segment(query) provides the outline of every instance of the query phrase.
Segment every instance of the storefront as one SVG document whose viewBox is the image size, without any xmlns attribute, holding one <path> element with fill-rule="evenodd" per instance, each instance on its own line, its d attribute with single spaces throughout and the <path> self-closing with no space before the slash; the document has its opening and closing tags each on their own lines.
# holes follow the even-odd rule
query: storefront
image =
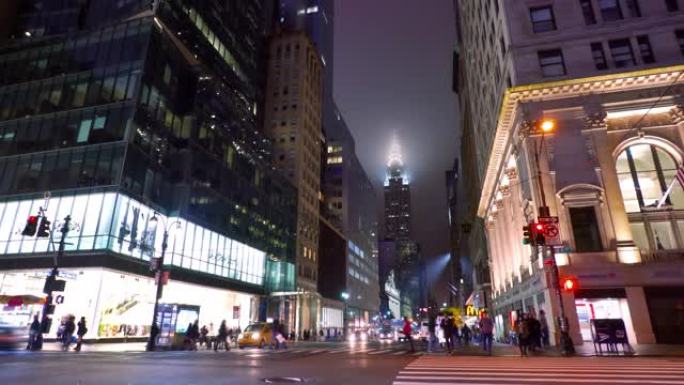
<svg viewBox="0 0 684 385">
<path fill-rule="evenodd" d="M 86 318 L 89 331 L 85 337 L 89 339 L 143 337 L 148 336 L 154 302 L 155 286 L 152 278 L 103 268 L 65 268 L 60 270 L 60 277 L 66 281 L 65 292 L 56 293 L 55 300 L 57 305 L 53 319 L 57 322 L 66 315 L 82 316 Z M 176 281 L 171 278 L 165 287 L 161 303 L 199 306 L 199 326 L 205 325 L 215 332 L 223 319 L 230 328 L 244 328 L 256 315 L 259 297 L 237 292 Z M 9 296 L 26 295 L 43 297 L 42 289 L 49 270 L 14 270 L 0 272 L 0 294 Z M 42 304 L 24 304 L 20 306 L 4 306 L 0 313 L 0 317 L 6 322 L 11 322 L 17 326 L 28 325 L 33 315 L 41 313 Z M 53 325 L 47 337 L 54 337 L 57 328 Z"/>
<path fill-rule="evenodd" d="M 575 297 L 575 303 L 581 336 L 583 341 L 588 342 L 592 341 L 590 322 L 593 319 L 621 319 L 624 321 L 629 341 L 636 342 L 636 337 L 626 296 L 624 289 L 604 289 L 602 290 L 584 290 L 578 291 Z"/>
</svg>

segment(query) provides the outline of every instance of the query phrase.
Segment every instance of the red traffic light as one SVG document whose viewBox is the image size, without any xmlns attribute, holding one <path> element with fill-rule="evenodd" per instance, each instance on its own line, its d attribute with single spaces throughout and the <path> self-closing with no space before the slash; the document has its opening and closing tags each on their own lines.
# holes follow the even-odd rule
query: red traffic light
<svg viewBox="0 0 684 385">
<path fill-rule="evenodd" d="M 29 216 L 27 221 L 28 223 L 33 225 L 37 224 L 38 220 L 38 216 Z"/>
<path fill-rule="evenodd" d="M 539 233 L 544 231 L 544 225 L 540 223 L 536 223 L 534 227 L 535 231 Z"/>
<path fill-rule="evenodd" d="M 562 284 L 561 286 L 564 291 L 568 292 L 572 292 L 577 290 L 579 286 L 578 283 L 577 278 L 573 277 L 566 277 L 562 279 Z"/>
</svg>

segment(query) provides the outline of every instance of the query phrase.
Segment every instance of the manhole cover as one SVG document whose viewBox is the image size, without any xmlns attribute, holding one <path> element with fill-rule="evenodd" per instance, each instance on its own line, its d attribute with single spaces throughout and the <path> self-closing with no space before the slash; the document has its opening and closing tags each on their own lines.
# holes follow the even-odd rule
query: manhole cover
<svg viewBox="0 0 684 385">
<path fill-rule="evenodd" d="M 305 382 L 304 379 L 295 377 L 274 377 L 270 378 L 265 378 L 262 382 L 269 383 L 301 383 Z"/>
</svg>

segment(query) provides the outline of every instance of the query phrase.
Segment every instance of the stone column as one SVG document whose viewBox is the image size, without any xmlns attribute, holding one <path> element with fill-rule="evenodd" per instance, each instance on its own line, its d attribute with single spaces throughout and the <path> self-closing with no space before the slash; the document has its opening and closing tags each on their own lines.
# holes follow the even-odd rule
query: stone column
<svg viewBox="0 0 684 385">
<path fill-rule="evenodd" d="M 643 287 L 636 286 L 638 287 L 627 287 L 625 288 L 629 310 L 636 337 L 636 343 L 641 344 L 654 344 L 656 341 L 649 314 L 650 314 L 647 303 Z"/>
<path fill-rule="evenodd" d="M 616 170 L 616 166 L 612 154 L 614 149 L 608 140 L 607 129 L 605 123 L 605 113 L 601 111 L 595 112 L 585 109 L 587 116 L 587 127 L 592 129 L 603 128 L 601 131 L 596 131 L 592 133 L 589 139 L 593 141 L 596 156 L 601 172 L 601 177 L 605 194 L 605 201 L 614 226 L 615 240 L 615 247 L 618 256 L 618 260 L 622 263 L 637 263 L 641 261 L 640 251 L 634 242 L 628 218 L 622 197 Z"/>
</svg>

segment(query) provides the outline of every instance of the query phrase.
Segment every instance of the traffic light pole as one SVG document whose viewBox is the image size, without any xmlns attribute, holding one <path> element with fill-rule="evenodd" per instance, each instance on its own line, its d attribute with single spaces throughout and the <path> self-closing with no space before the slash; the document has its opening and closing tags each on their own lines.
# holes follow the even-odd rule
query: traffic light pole
<svg viewBox="0 0 684 385">
<path fill-rule="evenodd" d="M 556 293 L 558 299 L 560 312 L 560 318 L 558 323 L 560 330 L 560 335 L 559 342 L 562 355 L 575 355 L 574 345 L 568 330 L 568 324 L 560 286 L 560 273 L 555 258 L 555 253 L 554 246 L 550 245 L 548 249 L 549 260 L 551 264 L 554 284 L 552 285 Z M 534 157 L 537 170 L 537 177 L 540 194 L 541 205 L 539 208 L 539 217 L 550 217 L 550 211 L 546 203 L 545 195 L 539 157 L 539 152 L 544 140 L 544 133 L 542 130 L 540 146 L 535 146 L 535 152 Z M 542 253 L 543 249 L 547 246 L 542 246 Z"/>
<path fill-rule="evenodd" d="M 53 285 L 57 278 L 59 273 L 58 266 L 59 259 L 63 256 L 65 245 L 66 237 L 70 228 L 70 224 L 71 218 L 69 214 L 64 218 L 64 223 L 61 229 L 62 234 L 60 240 L 57 253 L 53 255 L 53 267 L 50 273 L 46 278 L 45 288 L 46 300 L 43 306 L 41 317 L 41 333 L 48 333 L 51 325 L 51 320 L 48 316 L 53 303 L 53 298 L 52 294 L 53 290 Z"/>
<path fill-rule="evenodd" d="M 159 301 L 162 295 L 163 287 L 162 280 L 165 252 L 168 246 L 168 229 L 165 228 L 163 234 L 161 255 L 155 272 L 156 285 L 156 291 L 154 307 L 149 340 L 148 339 L 147 351 L 154 351 L 156 347 L 156 333 L 152 331 L 158 327 L 157 324 L 158 307 Z"/>
</svg>

